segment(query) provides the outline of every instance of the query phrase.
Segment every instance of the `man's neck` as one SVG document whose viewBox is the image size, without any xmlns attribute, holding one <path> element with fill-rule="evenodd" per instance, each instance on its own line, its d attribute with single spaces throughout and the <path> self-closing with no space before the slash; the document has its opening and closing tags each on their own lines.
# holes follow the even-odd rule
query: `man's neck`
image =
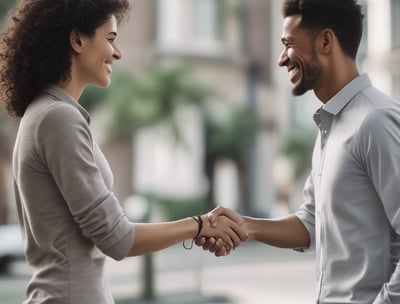
<svg viewBox="0 0 400 304">
<path fill-rule="evenodd" d="M 315 94 L 320 101 L 325 104 L 342 89 L 349 83 L 360 75 L 358 69 L 354 60 L 349 59 L 340 62 L 340 64 L 332 64 L 329 69 L 323 73 L 325 75 L 314 90 Z"/>
</svg>

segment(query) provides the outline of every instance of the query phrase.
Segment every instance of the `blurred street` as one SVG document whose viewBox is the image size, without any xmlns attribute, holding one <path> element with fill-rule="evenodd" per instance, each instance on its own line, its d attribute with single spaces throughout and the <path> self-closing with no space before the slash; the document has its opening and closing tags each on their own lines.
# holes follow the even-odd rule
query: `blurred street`
<svg viewBox="0 0 400 304">
<path fill-rule="evenodd" d="M 153 255 L 154 279 L 154 286 L 155 298 L 151 300 L 140 300 L 143 288 L 143 257 L 128 258 L 120 262 L 109 260 L 108 269 L 111 287 L 117 304 L 168 304 L 232 303 L 239 304 L 277 303 L 284 304 L 308 304 L 313 302 L 315 289 L 314 282 L 314 255 L 297 253 L 291 250 L 280 249 L 274 248 L 253 242 L 249 242 L 227 257 L 217 258 L 197 248 L 187 251 L 178 245 Z M 0 276 L 0 304 L 7 304 L 21 303 L 24 298 L 24 290 L 29 277 L 29 271 L 24 262 L 16 262 L 11 267 L 10 276 Z"/>
</svg>

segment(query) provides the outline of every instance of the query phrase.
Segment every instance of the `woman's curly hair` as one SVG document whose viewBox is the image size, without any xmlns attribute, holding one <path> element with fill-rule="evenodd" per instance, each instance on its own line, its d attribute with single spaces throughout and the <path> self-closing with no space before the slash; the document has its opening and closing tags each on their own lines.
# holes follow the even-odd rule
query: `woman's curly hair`
<svg viewBox="0 0 400 304">
<path fill-rule="evenodd" d="M 115 15 L 119 23 L 126 17 L 130 7 L 128 0 L 20 0 L 17 6 L 9 14 L 7 27 L 0 35 L 0 99 L 4 101 L 9 114 L 13 116 L 22 117 L 31 101 L 49 84 L 53 84 L 70 77 L 72 49 L 69 38 L 71 31 L 76 30 L 88 36 L 93 36 L 97 28 L 106 22 L 111 15 Z"/>
</svg>

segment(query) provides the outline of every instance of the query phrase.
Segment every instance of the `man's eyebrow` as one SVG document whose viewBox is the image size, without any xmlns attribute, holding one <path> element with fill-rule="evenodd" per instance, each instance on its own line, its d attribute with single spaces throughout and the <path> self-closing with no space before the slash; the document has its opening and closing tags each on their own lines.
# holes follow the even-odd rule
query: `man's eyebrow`
<svg viewBox="0 0 400 304">
<path fill-rule="evenodd" d="M 295 40 L 291 37 L 281 37 L 281 41 L 285 46 L 286 44 L 291 42 L 292 44 L 294 41 Z"/>
</svg>

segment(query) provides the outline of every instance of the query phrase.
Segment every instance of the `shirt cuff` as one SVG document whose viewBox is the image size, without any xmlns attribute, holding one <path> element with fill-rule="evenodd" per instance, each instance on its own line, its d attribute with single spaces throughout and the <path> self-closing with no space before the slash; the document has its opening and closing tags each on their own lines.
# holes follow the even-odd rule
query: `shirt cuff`
<svg viewBox="0 0 400 304">
<path fill-rule="evenodd" d="M 295 214 L 301 222 L 302 222 L 309 234 L 310 240 L 309 244 L 305 247 L 301 247 L 293 248 L 295 251 L 307 253 L 308 252 L 314 252 L 315 250 L 315 228 L 314 221 L 308 217 L 307 213 L 304 212 L 300 210 Z"/>
</svg>

